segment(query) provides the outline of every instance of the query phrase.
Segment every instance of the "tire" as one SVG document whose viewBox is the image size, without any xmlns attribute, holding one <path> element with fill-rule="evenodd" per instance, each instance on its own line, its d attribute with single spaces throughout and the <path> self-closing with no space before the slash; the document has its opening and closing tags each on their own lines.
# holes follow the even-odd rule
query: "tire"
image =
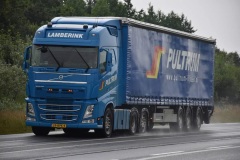
<svg viewBox="0 0 240 160">
<path fill-rule="evenodd" d="M 173 123 L 169 123 L 170 129 L 170 130 L 175 131 L 181 131 L 179 132 L 183 131 L 184 125 L 184 118 L 183 120 L 184 116 L 183 108 L 181 107 L 179 107 L 177 114 L 177 122 Z"/>
<path fill-rule="evenodd" d="M 45 127 L 38 127 L 32 126 L 32 132 L 37 136 L 47 136 L 49 133 L 51 128 Z"/>
<path fill-rule="evenodd" d="M 199 131 L 203 122 L 202 117 L 202 111 L 200 107 L 197 107 L 197 109 L 195 109 L 193 117 L 193 123 L 192 128 L 197 131 Z"/>
<path fill-rule="evenodd" d="M 192 117 L 192 112 L 190 107 L 187 107 L 186 112 L 185 110 L 184 123 L 184 130 L 187 131 L 191 131 L 192 127 L 193 120 Z"/>
<path fill-rule="evenodd" d="M 132 111 L 130 117 L 129 132 L 130 135 L 134 135 L 137 131 L 137 116 L 138 118 L 137 113 L 136 111 Z"/>
<path fill-rule="evenodd" d="M 147 131 L 151 131 L 153 129 L 154 125 L 154 124 L 151 119 L 148 124 L 148 126 Z"/>
<path fill-rule="evenodd" d="M 111 109 L 109 108 L 107 108 L 104 114 L 103 123 L 103 129 L 97 129 L 96 128 L 95 133 L 98 134 L 103 137 L 107 138 L 111 137 L 113 130 L 113 113 Z"/>
<path fill-rule="evenodd" d="M 212 113 L 209 112 L 207 108 L 205 108 L 204 113 L 203 115 L 202 113 L 202 118 L 205 124 L 209 124 L 210 123 L 210 119 L 213 112 L 212 110 Z"/>
<path fill-rule="evenodd" d="M 145 112 L 142 112 L 140 117 L 139 124 L 139 133 L 145 133 L 147 131 L 148 123 L 147 125 L 148 119 L 147 112 L 143 111 Z"/>
</svg>

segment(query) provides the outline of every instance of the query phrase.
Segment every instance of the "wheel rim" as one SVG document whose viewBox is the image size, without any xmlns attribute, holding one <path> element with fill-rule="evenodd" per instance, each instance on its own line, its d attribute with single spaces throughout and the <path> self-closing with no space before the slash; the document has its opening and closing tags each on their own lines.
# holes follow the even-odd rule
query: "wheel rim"
<svg viewBox="0 0 240 160">
<path fill-rule="evenodd" d="M 198 126 L 196 126 L 198 130 L 201 126 L 201 114 L 199 110 L 198 109 L 197 117 L 196 118 L 196 123 L 197 121 L 196 125 Z"/>
<path fill-rule="evenodd" d="M 187 117 L 187 120 L 186 125 L 187 129 L 190 129 L 191 122 L 190 121 L 190 117 Z"/>
<path fill-rule="evenodd" d="M 111 118 L 111 113 L 107 113 L 105 121 L 105 131 L 107 135 L 111 134 L 112 126 L 111 120 L 112 116 Z"/>
<path fill-rule="evenodd" d="M 183 116 L 180 116 L 179 119 L 179 129 L 181 130 L 182 129 L 183 121 L 181 117 Z"/>
<path fill-rule="evenodd" d="M 189 130 L 190 130 L 191 126 L 191 111 L 190 113 L 189 109 L 187 109 L 186 118 L 186 129 Z"/>
<path fill-rule="evenodd" d="M 178 111 L 180 112 L 178 118 L 178 126 L 179 130 L 182 130 L 183 128 L 183 117 L 182 110 Z"/>
<path fill-rule="evenodd" d="M 147 127 L 147 120 L 146 113 L 144 112 L 141 117 L 141 132 L 144 133 L 146 131 Z"/>
<path fill-rule="evenodd" d="M 135 116 L 132 117 L 131 128 L 131 132 L 134 133 L 136 132 L 136 120 Z"/>
</svg>

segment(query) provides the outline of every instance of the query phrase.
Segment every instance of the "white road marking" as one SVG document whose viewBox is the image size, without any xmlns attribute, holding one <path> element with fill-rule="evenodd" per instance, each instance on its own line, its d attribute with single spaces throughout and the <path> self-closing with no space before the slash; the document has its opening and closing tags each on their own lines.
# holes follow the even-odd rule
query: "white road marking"
<svg viewBox="0 0 240 160">
<path fill-rule="evenodd" d="M 29 149 L 16 151 L 12 151 L 0 153 L 0 155 L 5 154 L 17 153 L 24 152 L 36 151 L 43 150 L 55 149 L 66 148 L 82 147 L 89 146 L 98 145 L 104 144 L 100 142 L 98 143 L 86 144 L 82 145 L 76 144 L 78 145 L 63 146 L 53 147 L 43 148 Z M 84 142 L 93 141 L 93 140 L 83 140 L 79 141 L 70 141 L 66 142 L 50 143 L 44 143 L 40 144 L 26 145 L 17 146 L 18 147 L 22 147 L 37 146 L 43 145 L 60 144 L 66 143 L 79 142 Z M 120 143 L 136 141 L 135 139 L 133 140 L 126 140 L 120 141 L 104 142 L 104 143 L 105 144 Z M 159 139 L 159 137 L 153 138 L 148 138 L 145 137 L 137 139 L 138 141 L 141 140 L 148 140 Z M 93 139 L 95 141 L 99 141 L 104 139 Z M 1 149 L 6 148 L 11 148 L 13 147 L 0 147 Z M 173 138 L 171 137 L 160 137 L 163 138 Z M 116 139 L 121 139 L 125 137 L 120 137 Z M 179 137 L 185 137 L 183 136 L 176 136 Z M 193 136 L 195 135 L 191 135 L 189 136 Z M 228 139 L 230 138 L 226 138 L 224 139 Z M 214 140 L 218 140 L 218 139 L 214 139 Z M 192 141 L 190 142 L 194 142 L 196 141 Z M 223 140 L 221 139 L 219 139 L 219 140 Z M 14 148 L 16 148 L 16 146 L 15 146 Z"/>
<path fill-rule="evenodd" d="M 21 141 L 25 141 L 23 140 L 13 140 L 9 141 L 3 141 L 1 142 L 8 143 L 16 142 Z"/>
<path fill-rule="evenodd" d="M 160 158 L 173 156 L 184 155 L 197 153 L 206 152 L 220 150 L 229 149 L 236 148 L 240 148 L 240 146 L 224 146 L 215 148 L 212 147 L 211 149 L 211 147 L 205 150 L 192 151 L 186 152 L 181 152 L 169 154 L 163 154 L 162 152 L 162 155 L 152 157 L 148 157 L 139 159 L 136 160 L 147 160 Z M 169 153 L 171 153 L 170 151 Z"/>
<path fill-rule="evenodd" d="M 102 142 L 98 142 L 100 143 L 85 144 L 83 145 L 80 144 L 76 145 L 64 146 L 52 147 L 46 148 L 42 148 L 30 149 L 17 151 L 13 151 L 0 153 L 0 155 L 5 154 L 17 153 L 22 152 L 28 152 L 33 151 L 46 150 L 53 149 L 68 148 L 82 147 L 89 146 L 99 145 L 103 144 Z M 133 140 L 117 141 L 108 142 L 104 142 L 104 143 L 105 144 L 120 143 L 136 141 L 134 138 Z M 148 140 L 150 139 L 143 138 L 141 139 L 136 139 L 139 140 Z M 152 139 L 159 139 L 159 137 L 155 138 L 149 138 Z M 45 145 L 49 145 L 47 142 Z M 60 144 L 58 143 L 52 143 L 55 144 Z M 98 140 L 102 140 L 104 139 L 100 139 Z M 85 141 L 89 141 L 91 140 L 87 140 Z M 81 142 L 83 141 L 78 141 Z M 6 148 L 8 147 L 3 147 Z M 32 146 L 34 146 L 33 144 Z M 69 141 L 68 142 L 69 144 Z"/>
<path fill-rule="evenodd" d="M 232 147 L 230 146 L 219 146 L 217 147 L 210 147 L 207 149 L 216 149 L 225 148 Z"/>
<path fill-rule="evenodd" d="M 62 144 L 66 144 L 70 143 L 70 144 L 79 142 L 81 143 L 83 142 L 100 141 L 105 139 L 93 139 L 95 140 L 89 139 L 91 140 L 81 140 L 73 141 L 57 142 L 58 143 L 54 142 L 40 143 L 36 143 L 29 145 L 24 145 L 14 146 L 4 147 L 0 147 L 1 149 L 4 148 L 17 148 L 28 147 L 35 146 L 33 147 L 47 145 Z M 137 141 L 135 140 L 128 140 L 128 139 L 132 139 L 132 137 L 118 137 L 116 138 L 112 138 L 113 140 L 118 139 L 126 139 L 125 141 L 114 141 L 116 142 L 120 142 L 123 143 L 121 142 Z M 143 136 L 143 138 L 136 139 L 139 140 L 147 140 L 158 139 L 160 138 L 159 137 L 153 138 L 145 138 L 148 137 L 152 137 L 150 136 Z M 173 138 L 168 136 L 166 137 L 160 137 L 161 139 L 164 139 Z M 174 136 L 177 137 L 185 137 L 185 135 L 181 135 L 179 136 Z M 194 135 L 188 135 L 191 136 L 196 136 Z M 221 138 L 220 140 L 222 140 Z M 21 139 L 20 141 L 22 141 Z M 113 141 L 112 143 L 114 143 Z M 79 146 L 78 144 L 77 146 Z"/>
<path fill-rule="evenodd" d="M 170 152 L 164 153 L 154 154 L 150 154 L 153 156 L 167 155 L 172 154 L 184 152 L 185 151 L 178 151 L 174 152 Z"/>
</svg>

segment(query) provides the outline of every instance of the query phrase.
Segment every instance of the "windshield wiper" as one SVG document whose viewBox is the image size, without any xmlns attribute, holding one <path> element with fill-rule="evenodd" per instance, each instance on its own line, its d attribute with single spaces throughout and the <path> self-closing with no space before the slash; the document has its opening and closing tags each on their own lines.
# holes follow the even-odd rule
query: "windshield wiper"
<svg viewBox="0 0 240 160">
<path fill-rule="evenodd" d="M 76 48 L 74 48 L 75 50 L 84 62 L 87 66 L 87 68 L 85 72 L 86 73 L 89 71 L 87 70 L 91 67 L 89 65 L 80 53 Z"/>
<path fill-rule="evenodd" d="M 61 66 L 59 62 L 54 55 L 51 50 L 47 47 L 47 49 L 50 53 L 54 59 L 58 66 L 56 69 L 57 72 L 58 70 Z"/>
</svg>

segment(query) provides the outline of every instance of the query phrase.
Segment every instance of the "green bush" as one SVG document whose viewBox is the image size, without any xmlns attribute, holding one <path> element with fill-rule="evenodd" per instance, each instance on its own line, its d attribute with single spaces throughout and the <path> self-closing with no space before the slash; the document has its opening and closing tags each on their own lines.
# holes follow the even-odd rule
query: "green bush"
<svg viewBox="0 0 240 160">
<path fill-rule="evenodd" d="M 8 98 L 4 97 L 5 98 L 1 98 L 0 105 L 0 112 L 7 110 L 23 110 L 25 107 L 25 102 L 18 102 Z"/>
<path fill-rule="evenodd" d="M 23 103 L 24 103 L 25 93 L 26 76 L 21 67 L 23 60 L 23 56 L 24 48 L 28 45 L 30 44 L 30 38 L 25 38 L 28 40 L 23 40 L 21 39 L 19 34 L 16 34 L 13 38 L 9 33 L 5 33 L 2 31 L 0 31 L 0 89 L 0 110 L 1 110 L 9 108 L 20 108 Z"/>
<path fill-rule="evenodd" d="M 240 98 L 240 70 L 239 63 L 240 63 L 238 54 L 236 53 L 227 53 L 227 52 L 216 49 L 215 60 L 214 84 L 215 100 L 216 102 L 220 101 L 225 100 L 223 101 L 228 101 L 228 103 L 237 103 L 240 101 L 239 96 Z"/>
<path fill-rule="evenodd" d="M 7 104 L 7 102 L 12 103 L 13 101 L 18 102 L 22 102 L 24 101 L 25 93 L 25 89 L 26 77 L 21 68 L 15 65 L 14 66 L 4 65 L 0 65 L 0 89 L 1 87 L 0 94 L 0 104 Z M 0 105 L 1 109 L 2 107 L 2 105 Z"/>
</svg>

